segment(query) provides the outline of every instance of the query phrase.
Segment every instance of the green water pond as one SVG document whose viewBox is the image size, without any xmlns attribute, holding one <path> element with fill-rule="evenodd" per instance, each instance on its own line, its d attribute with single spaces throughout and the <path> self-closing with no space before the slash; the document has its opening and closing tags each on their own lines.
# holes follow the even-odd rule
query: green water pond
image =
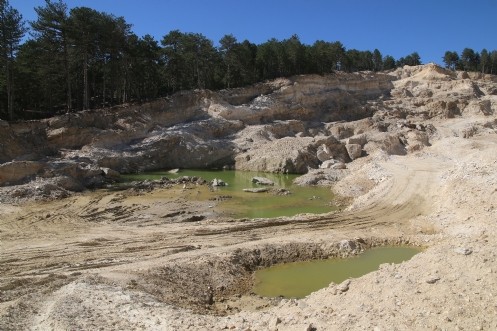
<svg viewBox="0 0 497 331">
<path fill-rule="evenodd" d="M 236 218 L 267 218 L 285 216 L 292 216 L 303 213 L 322 214 L 336 209 L 333 203 L 333 195 L 329 187 L 304 187 L 292 184 L 293 180 L 299 175 L 251 172 L 228 170 L 183 170 L 174 174 L 167 171 L 160 171 L 123 175 L 124 181 L 161 179 L 162 177 L 175 178 L 183 176 L 197 176 L 209 181 L 217 178 L 226 182 L 228 186 L 218 188 L 212 192 L 205 188 L 197 188 L 204 191 L 195 198 L 207 200 L 221 200 L 216 207 L 221 214 Z M 290 195 L 278 195 L 273 192 L 257 193 L 243 192 L 244 188 L 259 188 L 264 187 L 251 182 L 252 178 L 258 176 L 272 180 L 275 184 L 272 188 L 290 190 Z M 218 197 L 228 197 L 227 199 L 218 199 Z"/>
<path fill-rule="evenodd" d="M 253 291 L 260 296 L 269 297 L 302 298 L 315 291 L 328 286 L 331 282 L 340 283 L 349 278 L 356 278 L 378 269 L 381 263 L 400 263 L 409 259 L 422 250 L 410 247 L 379 247 L 367 251 L 357 256 L 344 259 L 331 259 L 289 263 L 277 265 L 272 267 L 259 270 L 255 272 L 255 283 Z"/>
</svg>

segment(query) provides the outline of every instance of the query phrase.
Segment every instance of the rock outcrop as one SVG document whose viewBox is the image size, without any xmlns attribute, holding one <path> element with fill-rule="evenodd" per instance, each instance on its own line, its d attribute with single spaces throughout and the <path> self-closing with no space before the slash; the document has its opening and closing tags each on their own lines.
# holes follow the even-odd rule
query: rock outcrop
<svg viewBox="0 0 497 331">
<path fill-rule="evenodd" d="M 36 176 L 44 166 L 41 162 L 31 161 L 12 161 L 0 165 L 0 186 L 7 185 L 13 185 L 26 178 Z"/>
<path fill-rule="evenodd" d="M 0 121 L 0 185 L 11 185 L 36 179 L 61 177 L 74 179 L 79 184 L 66 185 L 70 190 L 99 185 L 122 173 L 169 168 L 208 168 L 228 166 L 243 170 L 275 172 L 305 173 L 312 169 L 344 169 L 348 163 L 381 150 L 388 155 L 402 155 L 422 150 L 437 134 L 435 128 L 426 126 L 423 121 L 435 118 L 453 118 L 467 114 L 493 116 L 497 108 L 496 76 L 448 71 L 432 64 L 422 66 L 406 67 L 383 73 L 337 73 L 325 76 L 310 75 L 279 79 L 246 87 L 213 92 L 208 90 L 177 93 L 169 97 L 145 104 L 69 114 L 44 120 L 14 123 Z M 460 130 L 461 137 L 478 133 L 478 127 L 468 126 Z M 97 174 L 92 171 L 78 171 L 74 169 L 96 169 Z M 68 163 L 76 166 L 68 171 Z"/>
</svg>

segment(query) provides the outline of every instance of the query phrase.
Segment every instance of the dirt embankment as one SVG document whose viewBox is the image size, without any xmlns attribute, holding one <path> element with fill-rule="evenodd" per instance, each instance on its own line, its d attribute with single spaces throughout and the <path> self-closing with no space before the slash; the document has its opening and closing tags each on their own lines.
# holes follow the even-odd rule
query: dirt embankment
<svg viewBox="0 0 497 331">
<path fill-rule="evenodd" d="M 1 205 L 0 214 L 0 330 L 56 330 L 77 329 L 209 330 L 216 329 L 253 330 L 359 330 L 367 329 L 420 330 L 464 329 L 491 330 L 497 329 L 497 255 L 495 209 L 497 205 L 497 155 L 494 82 L 493 77 L 465 78 L 429 65 L 395 71 L 389 98 L 377 96 L 362 105 L 375 108 L 370 118 L 348 123 L 328 123 L 300 128 L 297 122 L 248 125 L 233 138 L 234 144 L 246 148 L 240 153 L 262 153 L 291 132 L 294 139 L 311 137 L 305 151 L 319 159 L 319 166 L 331 158 L 346 165 L 345 169 L 330 168 L 310 169 L 309 182 L 334 183 L 333 190 L 352 201 L 345 210 L 336 213 L 256 220 L 219 218 L 215 213 L 215 202 L 190 199 L 191 192 L 177 185 L 149 190 L 101 191 L 82 193 L 61 200 Z M 265 299 L 250 294 L 252 270 L 281 262 L 354 254 L 371 246 L 384 244 L 413 244 L 427 248 L 412 259 L 399 265 L 382 265 L 380 270 L 343 284 L 333 284 L 300 300 Z M 337 144 L 361 146 L 361 157 L 338 161 Z M 239 102 L 248 102 L 240 95 Z M 333 136 L 328 141 L 320 137 Z"/>
</svg>

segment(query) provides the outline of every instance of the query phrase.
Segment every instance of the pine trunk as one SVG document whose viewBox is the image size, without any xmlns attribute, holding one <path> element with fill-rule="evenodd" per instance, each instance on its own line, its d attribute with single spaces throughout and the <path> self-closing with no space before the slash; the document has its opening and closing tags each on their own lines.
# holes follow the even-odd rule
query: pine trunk
<svg viewBox="0 0 497 331">
<path fill-rule="evenodd" d="M 69 57 L 67 48 L 67 44 L 65 40 L 65 36 L 63 36 L 64 41 L 63 45 L 64 59 L 64 67 L 66 79 L 66 109 L 69 113 L 72 109 L 72 96 L 71 83 L 71 79 L 69 69 Z"/>
<path fill-rule="evenodd" d="M 88 55 L 89 54 L 85 53 L 84 58 L 84 69 L 83 76 L 84 84 L 83 103 L 83 109 L 85 110 L 89 109 L 89 97 L 88 93 L 89 88 L 88 83 Z"/>
<path fill-rule="evenodd" d="M 6 64 L 6 80 L 7 100 L 7 107 L 10 121 L 14 119 L 13 105 L 12 80 L 10 61 L 11 60 L 7 59 Z"/>
</svg>

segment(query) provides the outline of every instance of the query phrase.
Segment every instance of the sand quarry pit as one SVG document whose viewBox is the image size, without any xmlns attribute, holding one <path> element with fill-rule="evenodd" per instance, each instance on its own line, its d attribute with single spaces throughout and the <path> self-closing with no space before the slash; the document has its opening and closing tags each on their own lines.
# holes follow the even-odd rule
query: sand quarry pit
<svg viewBox="0 0 497 331">
<path fill-rule="evenodd" d="M 210 206 L 215 202 L 200 202 L 167 195 L 177 188 L 155 188 L 151 190 L 85 192 L 52 201 L 3 203 L 0 209 L 0 330 L 445 330 L 497 330 L 497 140 L 495 115 L 467 113 L 453 118 L 426 119 L 437 130 L 427 147 L 403 155 L 391 155 L 377 151 L 348 164 L 350 173 L 335 184 L 332 189 L 339 195 L 349 197 L 350 204 L 341 211 L 325 214 L 263 219 L 234 219 L 217 217 Z M 251 293 L 253 271 L 276 263 L 352 255 L 366 248 L 382 245 L 411 245 L 425 248 L 422 252 L 402 264 L 382 264 L 379 270 L 341 284 L 332 284 L 301 299 L 262 298 Z"/>
<path fill-rule="evenodd" d="M 2 329 L 62 330 L 67 329 L 236 329 L 240 330 L 287 329 L 355 329 L 377 327 L 381 329 L 435 329 L 439 328 L 492 329 L 496 326 L 497 306 L 495 216 L 497 181 L 495 173 L 497 139 L 494 135 L 469 139 L 457 138 L 443 139 L 421 153 L 374 162 L 374 167 L 381 167 L 384 176 L 366 197 L 360 198 L 345 211 L 317 216 L 254 220 L 208 219 L 201 222 L 169 222 L 155 213 L 160 209 L 154 200 L 148 205 L 136 203 L 141 196 L 96 192 L 52 202 L 2 207 L 1 294 Z M 257 268 L 283 262 L 352 254 L 351 248 L 360 249 L 383 244 L 410 244 L 428 247 L 425 251 L 399 265 L 384 265 L 377 271 L 352 281 L 343 292 L 334 284 L 299 300 L 264 299 L 250 294 L 251 272 Z M 212 290 L 213 304 L 209 304 L 209 286 Z M 371 165 L 361 167 L 364 174 L 371 169 Z M 128 215 L 116 222 L 116 215 Z M 185 205 L 187 209 L 206 207 Z"/>
</svg>

